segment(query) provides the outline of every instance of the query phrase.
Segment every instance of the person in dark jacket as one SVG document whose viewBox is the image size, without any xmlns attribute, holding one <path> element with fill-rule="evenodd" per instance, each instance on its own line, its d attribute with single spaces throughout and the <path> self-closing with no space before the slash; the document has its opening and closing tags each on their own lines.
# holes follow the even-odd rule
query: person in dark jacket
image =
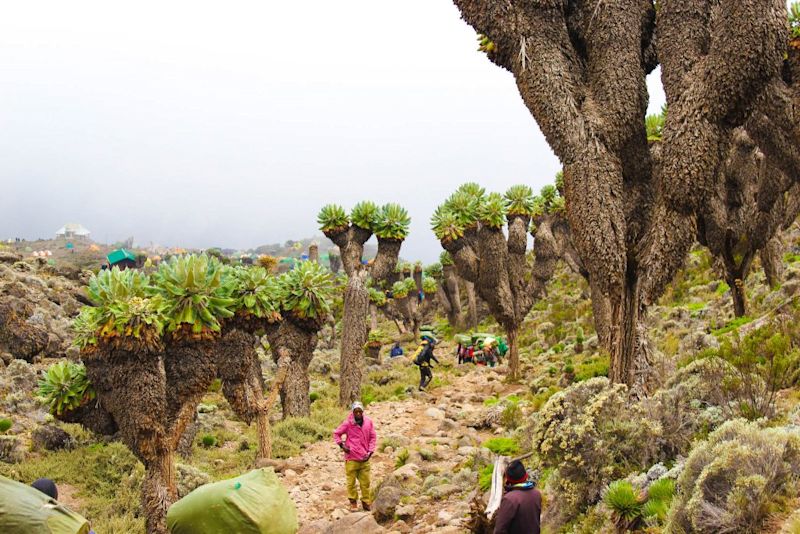
<svg viewBox="0 0 800 534">
<path fill-rule="evenodd" d="M 422 391 L 429 385 L 432 380 L 431 359 L 438 364 L 440 363 L 433 353 L 433 349 L 434 343 L 432 339 L 426 336 L 422 336 L 422 340 L 420 345 L 415 352 L 413 361 L 415 365 L 418 365 L 420 370 L 420 381 L 419 390 Z"/>
<path fill-rule="evenodd" d="M 528 474 L 521 461 L 515 460 L 507 467 L 505 475 L 505 491 L 496 518 L 494 534 L 540 534 L 540 520 L 542 501 L 541 493 L 535 487 L 534 483 L 528 480 Z"/>
</svg>

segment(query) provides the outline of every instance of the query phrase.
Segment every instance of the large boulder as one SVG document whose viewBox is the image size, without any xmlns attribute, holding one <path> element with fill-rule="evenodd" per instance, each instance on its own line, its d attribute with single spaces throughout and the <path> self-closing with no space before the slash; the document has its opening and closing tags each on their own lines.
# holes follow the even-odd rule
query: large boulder
<svg viewBox="0 0 800 534">
<path fill-rule="evenodd" d="M 10 352 L 19 358 L 32 362 L 34 357 L 47 349 L 49 340 L 48 329 L 41 322 L 33 321 L 35 309 L 32 304 L 16 297 L 10 296 L 0 297 L 0 352 Z"/>
</svg>

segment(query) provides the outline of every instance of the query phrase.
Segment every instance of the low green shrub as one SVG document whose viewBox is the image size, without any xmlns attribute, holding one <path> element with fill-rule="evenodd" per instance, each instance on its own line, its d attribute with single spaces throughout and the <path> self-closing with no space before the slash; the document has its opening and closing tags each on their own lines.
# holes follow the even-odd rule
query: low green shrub
<svg viewBox="0 0 800 534">
<path fill-rule="evenodd" d="M 208 434 L 201 436 L 201 442 L 202 446 L 206 448 L 210 448 L 216 446 L 217 444 L 217 439 L 215 436 Z"/>
<path fill-rule="evenodd" d="M 665 532 L 759 532 L 767 519 L 772 513 L 788 508 L 797 494 L 798 484 L 797 474 L 800 470 L 800 431 L 787 427 L 762 429 L 757 424 L 738 419 L 724 424 L 693 449 L 677 482 L 679 488 L 668 514 Z"/>
<path fill-rule="evenodd" d="M 7 418 L 3 418 L 1 419 L 0 420 L 0 433 L 4 433 L 8 431 L 13 425 L 13 421 Z"/>
<path fill-rule="evenodd" d="M 496 454 L 506 456 L 514 455 L 519 453 L 521 449 L 518 440 L 514 438 L 504 437 L 495 437 L 483 442 L 482 447 L 486 448 Z"/>
<path fill-rule="evenodd" d="M 399 468 L 406 464 L 410 455 L 409 450 L 405 448 L 399 451 L 395 465 L 396 468 Z"/>
<path fill-rule="evenodd" d="M 486 491 L 490 489 L 492 484 L 492 479 L 494 467 L 493 465 L 487 465 L 482 468 L 479 474 L 479 486 L 482 491 Z"/>
<path fill-rule="evenodd" d="M 660 457 L 658 442 L 661 432 L 660 424 L 649 419 L 644 409 L 630 400 L 627 387 L 621 384 L 611 384 L 607 378 L 599 377 L 577 383 L 553 395 L 533 419 L 531 430 L 531 449 L 537 451 L 543 466 L 554 470 L 548 481 L 546 489 L 551 496 L 552 505 L 547 509 L 548 522 L 556 527 L 572 521 L 589 506 L 598 502 L 604 489 L 612 482 L 647 467 Z"/>
<path fill-rule="evenodd" d="M 630 530 L 633 524 L 641 518 L 644 504 L 630 482 L 623 480 L 619 480 L 611 483 L 605 493 L 603 501 L 612 511 L 615 517 L 615 521 L 621 530 Z"/>
</svg>

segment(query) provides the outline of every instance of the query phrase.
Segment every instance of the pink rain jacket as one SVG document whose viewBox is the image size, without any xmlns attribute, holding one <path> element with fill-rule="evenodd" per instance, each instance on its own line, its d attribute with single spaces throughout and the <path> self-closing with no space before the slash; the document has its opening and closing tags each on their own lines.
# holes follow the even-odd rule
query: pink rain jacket
<svg viewBox="0 0 800 534">
<path fill-rule="evenodd" d="M 352 411 L 348 417 L 333 433 L 334 440 L 337 445 L 343 442 L 350 449 L 350 453 L 345 453 L 345 460 L 364 461 L 369 453 L 374 453 L 376 446 L 376 435 L 372 420 L 364 414 L 362 426 L 359 426 L 355 421 Z M 346 435 L 346 440 L 342 439 L 342 435 Z"/>
</svg>

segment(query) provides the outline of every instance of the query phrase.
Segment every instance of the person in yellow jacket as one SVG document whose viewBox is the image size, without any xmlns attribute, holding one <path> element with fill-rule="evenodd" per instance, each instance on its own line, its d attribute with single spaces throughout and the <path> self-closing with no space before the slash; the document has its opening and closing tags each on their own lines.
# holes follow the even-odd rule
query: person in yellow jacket
<svg viewBox="0 0 800 534">
<path fill-rule="evenodd" d="M 421 338 L 421 342 L 414 354 L 413 363 L 420 367 L 420 381 L 419 390 L 422 391 L 429 385 L 432 380 L 431 359 L 438 364 L 440 363 L 433 353 L 434 342 L 430 337 L 423 335 Z"/>
</svg>

